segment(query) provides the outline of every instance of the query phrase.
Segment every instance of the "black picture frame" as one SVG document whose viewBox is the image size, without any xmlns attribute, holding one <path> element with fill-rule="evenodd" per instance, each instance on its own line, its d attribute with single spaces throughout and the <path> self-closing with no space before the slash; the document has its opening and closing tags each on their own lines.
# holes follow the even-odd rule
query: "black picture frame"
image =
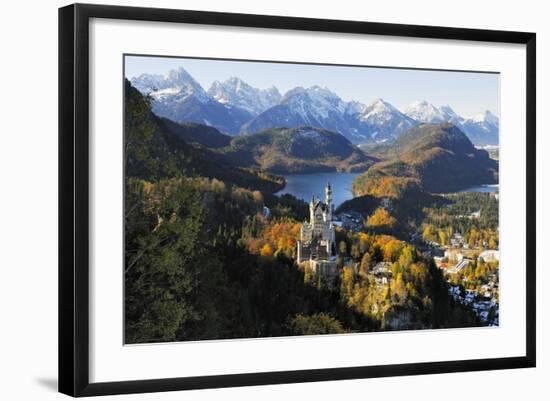
<svg viewBox="0 0 550 401">
<path fill-rule="evenodd" d="M 535 151 L 536 139 L 536 34 L 532 33 L 348 21 L 257 15 L 98 5 L 74 4 L 59 9 L 59 343 L 59 391 L 72 396 L 84 396 L 165 391 L 351 379 L 534 367 L 536 363 L 536 255 Z M 526 355 L 518 357 L 388 365 L 222 375 L 95 383 L 89 382 L 89 220 L 89 130 L 89 90 L 88 66 L 89 58 L 89 22 L 91 18 L 150 21 L 244 27 L 426 38 L 526 44 L 526 141 L 527 147 L 526 294 Z"/>
</svg>

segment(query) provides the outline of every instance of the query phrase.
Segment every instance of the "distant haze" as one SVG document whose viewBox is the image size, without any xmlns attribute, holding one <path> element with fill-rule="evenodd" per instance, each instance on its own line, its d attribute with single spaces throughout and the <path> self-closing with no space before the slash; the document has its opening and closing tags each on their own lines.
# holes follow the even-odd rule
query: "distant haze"
<svg viewBox="0 0 550 401">
<path fill-rule="evenodd" d="M 307 87 L 317 85 L 328 88 L 347 101 L 354 100 L 367 104 L 378 98 L 385 99 L 400 109 L 417 100 L 425 100 L 437 106 L 449 105 L 458 113 L 465 116 L 471 116 L 487 110 L 499 116 L 499 74 L 489 73 L 420 70 L 368 67 L 352 67 L 280 63 L 217 60 L 135 56 L 127 56 L 125 60 L 125 74 L 128 79 L 144 74 L 166 74 L 171 70 L 184 67 L 207 91 L 215 80 L 224 81 L 231 77 L 238 77 L 252 86 L 263 89 L 276 86 L 282 94 L 298 86 Z"/>
</svg>

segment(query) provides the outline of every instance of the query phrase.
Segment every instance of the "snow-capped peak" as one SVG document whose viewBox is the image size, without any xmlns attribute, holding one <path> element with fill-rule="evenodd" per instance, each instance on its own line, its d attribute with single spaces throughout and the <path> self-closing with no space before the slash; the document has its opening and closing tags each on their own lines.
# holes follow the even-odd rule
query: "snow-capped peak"
<svg viewBox="0 0 550 401">
<path fill-rule="evenodd" d="M 194 79 L 183 67 L 179 67 L 179 68 L 171 70 L 165 75 L 165 80 L 175 85 L 180 84 L 193 83 L 193 84 L 197 82 Z"/>
<path fill-rule="evenodd" d="M 382 110 L 398 111 L 394 106 L 387 102 L 382 99 L 377 99 L 373 104 L 375 107 L 375 109 Z"/>
<path fill-rule="evenodd" d="M 417 100 L 408 105 L 403 111 L 404 114 L 413 119 L 422 122 L 432 123 L 437 122 L 441 122 L 446 120 L 445 116 L 442 110 L 439 109 L 432 104 L 424 100 Z"/>
<path fill-rule="evenodd" d="M 284 95 L 281 103 L 286 105 L 292 109 L 295 113 L 300 115 L 306 121 L 311 121 L 317 119 L 326 119 L 330 116 L 335 119 L 337 114 L 340 120 L 346 108 L 346 103 L 333 92 L 326 88 L 318 86 L 313 86 L 306 89 L 302 87 L 297 87 L 290 90 Z"/>
<path fill-rule="evenodd" d="M 343 113 L 345 111 L 346 105 L 339 96 L 325 87 L 314 86 L 307 89 L 306 91 L 309 97 L 312 101 L 315 107 L 319 109 L 336 109 L 339 113 Z"/>
<path fill-rule="evenodd" d="M 367 129 L 370 133 L 371 138 L 378 142 L 382 142 L 394 138 L 413 126 L 416 122 L 405 115 L 390 103 L 380 98 L 378 98 L 364 109 L 363 113 L 358 118 L 360 125 L 363 129 Z"/>
<path fill-rule="evenodd" d="M 165 77 L 159 74 L 149 74 L 145 73 L 130 79 L 131 84 L 139 91 L 144 94 L 147 94 L 151 92 L 166 88 Z"/>
<path fill-rule="evenodd" d="M 247 90 L 252 89 L 252 87 L 245 82 L 240 79 L 240 78 L 234 76 L 232 77 L 231 77 L 227 80 L 225 82 L 226 85 L 232 87 L 235 92 L 237 93 L 241 91 L 242 89 Z"/>
<path fill-rule="evenodd" d="M 366 107 L 363 114 L 360 118 L 361 120 L 366 121 L 374 119 L 388 120 L 392 118 L 392 116 L 403 114 L 389 103 L 380 98 L 378 98 L 370 105 Z"/>
<path fill-rule="evenodd" d="M 274 87 L 264 90 L 258 89 L 253 87 L 238 77 L 231 77 L 224 82 L 214 81 L 207 93 L 220 103 L 238 107 L 242 109 L 246 110 L 252 114 L 259 114 L 269 108 L 279 103 L 281 96 L 278 90 Z"/>
<path fill-rule="evenodd" d="M 479 123 L 487 123 L 493 125 L 498 125 L 499 123 L 499 119 L 493 114 L 488 110 L 485 111 L 485 112 L 477 114 L 470 119 L 473 121 Z"/>
<path fill-rule="evenodd" d="M 159 101 L 164 101 L 173 98 L 181 101 L 194 94 L 200 102 L 204 102 L 208 101 L 208 96 L 199 83 L 182 67 L 170 71 L 165 75 L 142 74 L 139 76 L 131 79 L 131 84 L 144 94 L 149 94 L 155 99 Z"/>
</svg>

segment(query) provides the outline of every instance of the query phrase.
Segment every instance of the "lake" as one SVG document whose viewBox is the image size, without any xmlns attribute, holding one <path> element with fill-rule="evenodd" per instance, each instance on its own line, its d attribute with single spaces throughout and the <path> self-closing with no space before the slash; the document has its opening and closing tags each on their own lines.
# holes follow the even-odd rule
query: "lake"
<svg viewBox="0 0 550 401">
<path fill-rule="evenodd" d="M 495 193 L 499 192 L 499 184 L 488 184 L 484 185 L 480 185 L 471 187 L 458 191 L 459 192 L 468 192 L 489 193 Z"/>
<path fill-rule="evenodd" d="M 333 195 L 333 203 L 335 208 L 345 201 L 353 198 L 352 189 L 353 180 L 361 173 L 335 173 L 321 173 L 301 174 L 285 175 L 286 184 L 285 188 L 275 194 L 277 195 L 290 194 L 307 202 L 311 200 L 312 195 L 319 197 L 324 201 L 325 199 L 325 188 L 327 181 L 331 184 Z M 473 186 L 457 192 L 470 192 L 495 193 L 499 191 L 499 184 L 492 185 L 483 185 Z"/>
<path fill-rule="evenodd" d="M 333 203 L 335 208 L 345 201 L 353 198 L 352 189 L 352 181 L 361 173 L 313 173 L 311 174 L 303 174 L 285 175 L 286 185 L 284 189 L 276 193 L 275 195 L 290 194 L 307 202 L 311 201 L 312 195 L 319 197 L 324 201 L 325 199 L 325 187 L 328 181 L 332 188 L 332 193 Z"/>
</svg>

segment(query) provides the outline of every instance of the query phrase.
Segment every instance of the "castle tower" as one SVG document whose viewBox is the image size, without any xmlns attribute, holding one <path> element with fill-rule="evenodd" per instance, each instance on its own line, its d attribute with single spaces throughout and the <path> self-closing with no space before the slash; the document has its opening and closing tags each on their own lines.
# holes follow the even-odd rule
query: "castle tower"
<svg viewBox="0 0 550 401">
<path fill-rule="evenodd" d="M 325 189 L 326 201 L 326 203 L 328 211 L 327 213 L 328 217 L 327 219 L 329 222 L 332 221 L 332 190 L 329 182 L 328 181 Z"/>
<path fill-rule="evenodd" d="M 315 202 L 315 197 L 313 194 L 312 197 L 309 208 L 310 208 L 310 223 L 313 227 L 314 226 L 315 220 L 314 212 L 316 200 Z"/>
</svg>

